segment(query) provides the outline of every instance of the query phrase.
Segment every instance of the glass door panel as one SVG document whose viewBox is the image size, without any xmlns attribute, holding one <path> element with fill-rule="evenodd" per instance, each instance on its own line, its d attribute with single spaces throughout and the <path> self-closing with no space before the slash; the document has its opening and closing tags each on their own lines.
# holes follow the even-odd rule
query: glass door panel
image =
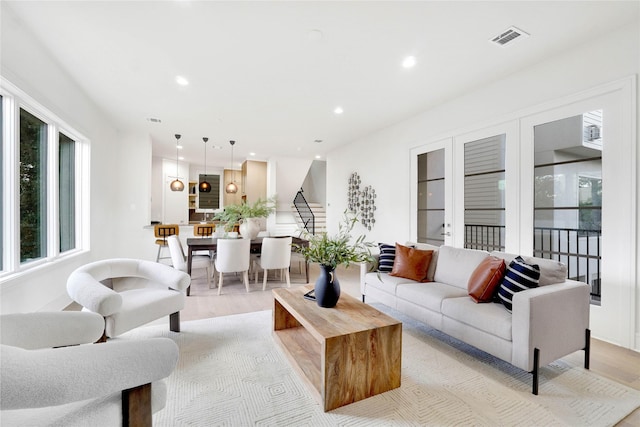
<svg viewBox="0 0 640 427">
<path fill-rule="evenodd" d="M 602 133 L 603 129 L 602 109 L 534 126 L 534 255 L 557 260 L 567 265 L 569 278 L 591 284 L 592 303 L 599 304 L 601 299 L 601 284 L 602 187 Z"/>
<path fill-rule="evenodd" d="M 489 251 L 505 250 L 505 147 L 506 135 L 502 134 L 464 143 L 464 247 Z"/>
<path fill-rule="evenodd" d="M 418 242 L 439 246 L 445 243 L 445 149 L 443 148 L 418 155 L 418 182 L 417 207 L 418 205 L 417 218 Z"/>
</svg>

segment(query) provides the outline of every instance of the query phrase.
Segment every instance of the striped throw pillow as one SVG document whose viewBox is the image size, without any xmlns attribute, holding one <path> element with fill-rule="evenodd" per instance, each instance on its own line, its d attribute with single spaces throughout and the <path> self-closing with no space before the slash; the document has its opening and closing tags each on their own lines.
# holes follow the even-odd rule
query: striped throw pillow
<svg viewBox="0 0 640 427">
<path fill-rule="evenodd" d="M 512 298 L 515 293 L 532 288 L 538 287 L 540 275 L 540 269 L 538 265 L 527 264 L 522 257 L 518 256 L 508 266 L 501 284 L 498 291 L 498 297 L 508 312 L 512 312 Z"/>
<path fill-rule="evenodd" d="M 382 243 L 379 243 L 380 256 L 379 258 L 378 271 L 381 272 L 389 273 L 392 271 L 396 253 L 396 249 L 395 245 L 390 245 Z"/>
</svg>

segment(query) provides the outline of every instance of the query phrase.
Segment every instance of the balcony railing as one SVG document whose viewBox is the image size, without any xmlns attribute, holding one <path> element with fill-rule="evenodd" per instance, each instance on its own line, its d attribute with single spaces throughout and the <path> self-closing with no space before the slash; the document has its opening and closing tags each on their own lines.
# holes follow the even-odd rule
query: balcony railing
<svg viewBox="0 0 640 427">
<path fill-rule="evenodd" d="M 592 302 L 598 304 L 601 297 L 601 231 L 568 228 L 534 227 L 534 256 L 558 261 L 563 263 L 567 266 L 569 279 L 585 282 L 591 285 L 591 294 Z M 504 250 L 504 226 L 468 224 L 465 227 L 465 248 L 485 250 L 487 251 Z"/>
</svg>

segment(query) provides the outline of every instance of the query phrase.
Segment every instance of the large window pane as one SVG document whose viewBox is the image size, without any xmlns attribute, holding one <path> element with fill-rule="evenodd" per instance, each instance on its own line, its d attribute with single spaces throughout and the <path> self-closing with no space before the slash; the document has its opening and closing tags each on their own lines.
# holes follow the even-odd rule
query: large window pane
<svg viewBox="0 0 640 427">
<path fill-rule="evenodd" d="M 3 191 L 4 185 L 4 163 L 5 149 L 6 149 L 3 136 L 4 136 L 3 111 L 3 97 L 0 95 L 0 176 L 2 180 L 0 182 L 0 241 L 3 243 L 0 246 L 0 272 L 5 268 L 3 266 L 5 245 L 4 230 L 3 223 L 4 225 L 4 214 L 5 210 L 3 205 L 4 197 Z"/>
<path fill-rule="evenodd" d="M 464 166 L 465 170 L 464 187 L 464 197 L 465 231 L 464 244 L 466 248 L 489 250 L 503 250 L 505 246 L 505 144 L 506 136 L 502 134 L 464 144 Z"/>
<path fill-rule="evenodd" d="M 46 180 L 47 172 L 47 124 L 21 108 L 20 110 L 20 174 L 19 178 L 20 184 L 20 261 L 25 262 L 46 256 L 47 240 Z"/>
<path fill-rule="evenodd" d="M 75 248 L 75 141 L 60 132 L 59 137 L 59 228 L 60 252 L 64 252 Z"/>
<path fill-rule="evenodd" d="M 589 283 L 592 287 L 592 300 L 597 303 L 600 299 L 601 223 L 602 201 L 602 111 L 594 111 L 588 113 L 535 126 L 534 131 L 535 156 L 534 195 L 534 255 L 559 260 L 567 265 L 569 278 Z"/>
<path fill-rule="evenodd" d="M 439 149 L 434 151 L 422 154 L 418 156 L 418 198 L 417 196 L 418 208 L 417 216 L 418 224 L 418 242 L 427 243 L 439 246 L 444 243 L 445 200 L 444 189 L 445 182 L 444 169 L 444 149 Z"/>
</svg>

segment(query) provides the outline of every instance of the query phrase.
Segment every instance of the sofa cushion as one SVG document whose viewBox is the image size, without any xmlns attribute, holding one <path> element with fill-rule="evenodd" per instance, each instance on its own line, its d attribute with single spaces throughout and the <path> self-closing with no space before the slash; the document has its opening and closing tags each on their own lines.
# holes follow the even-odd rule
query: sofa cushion
<svg viewBox="0 0 640 427">
<path fill-rule="evenodd" d="M 461 298 L 451 298 L 445 299 L 442 303 L 442 314 L 445 316 L 463 323 L 477 329 L 509 341 L 512 341 L 512 315 L 506 311 L 498 304 L 477 304 L 467 297 Z"/>
<path fill-rule="evenodd" d="M 450 246 L 441 246 L 439 250 L 437 263 L 434 277 L 434 281 L 449 284 L 463 289 L 467 292 L 467 284 L 472 273 L 482 260 L 489 256 L 488 252 L 477 250 L 459 248 L 455 248 Z"/>
<path fill-rule="evenodd" d="M 393 268 L 390 274 L 392 276 L 402 277 L 420 282 L 427 282 L 427 271 L 432 257 L 433 251 L 423 251 L 418 249 L 412 248 L 398 244 L 396 244 L 396 256 L 394 262 Z"/>
<path fill-rule="evenodd" d="M 493 256 L 489 256 L 482 261 L 476 268 L 469 279 L 468 286 L 469 295 L 475 303 L 491 302 L 496 291 L 500 285 L 505 273 L 506 265 L 503 259 Z"/>
<path fill-rule="evenodd" d="M 522 257 L 518 256 L 510 263 L 505 273 L 505 276 L 499 288 L 498 293 L 500 300 L 506 309 L 511 313 L 512 307 L 512 299 L 514 294 L 531 288 L 538 287 L 540 274 L 540 270 L 538 265 L 527 264 Z"/>
<path fill-rule="evenodd" d="M 440 247 L 438 246 L 422 243 L 406 242 L 405 246 L 414 247 L 421 250 L 433 250 L 432 258 L 427 271 L 427 281 L 430 282 L 434 281 L 434 277 L 437 263 L 438 251 Z"/>
<path fill-rule="evenodd" d="M 558 283 L 563 283 L 567 278 L 567 266 L 563 263 L 553 260 L 527 256 L 521 256 L 527 264 L 537 264 L 540 269 L 540 273 L 539 286 L 545 286 Z M 507 265 L 519 255 L 496 251 L 495 251 L 490 255 L 505 259 Z"/>
<path fill-rule="evenodd" d="M 454 298 L 463 297 L 468 298 L 466 289 L 462 289 L 446 284 L 434 282 L 428 283 L 403 283 L 398 285 L 396 289 L 396 294 L 399 299 L 405 300 L 438 313 L 440 313 L 443 300 L 450 298 Z"/>
<path fill-rule="evenodd" d="M 380 253 L 378 261 L 378 272 L 384 272 L 389 273 L 392 271 L 393 265 L 395 258 L 396 253 L 396 249 L 395 245 L 390 245 L 382 243 L 378 243 Z"/>
</svg>

